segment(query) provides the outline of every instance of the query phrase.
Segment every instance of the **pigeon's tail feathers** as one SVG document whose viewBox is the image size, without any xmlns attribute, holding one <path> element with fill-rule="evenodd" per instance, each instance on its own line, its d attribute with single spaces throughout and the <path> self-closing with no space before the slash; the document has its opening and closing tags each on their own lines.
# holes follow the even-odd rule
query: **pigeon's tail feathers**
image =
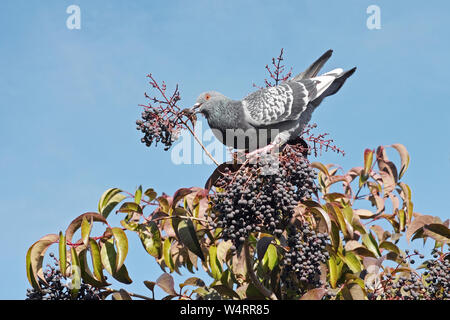
<svg viewBox="0 0 450 320">
<path fill-rule="evenodd" d="M 292 80 L 297 81 L 304 79 L 315 77 L 323 66 L 331 56 L 333 52 L 331 49 L 327 51 L 320 57 L 310 66 L 304 71 L 293 78 Z"/>
<path fill-rule="evenodd" d="M 336 75 L 333 82 L 320 94 L 311 103 L 316 107 L 320 104 L 325 97 L 333 95 L 338 92 L 348 78 L 356 71 L 356 67 L 353 68 L 344 72 L 340 72 L 338 76 L 336 78 Z M 333 77 L 335 72 L 343 69 L 336 69 L 334 70 L 329 72 L 317 78 L 332 75 Z"/>
<path fill-rule="evenodd" d="M 344 72 L 345 71 L 341 68 L 337 68 L 333 70 L 332 70 L 321 75 L 322 76 L 334 76 L 336 78 L 340 77 Z"/>
</svg>

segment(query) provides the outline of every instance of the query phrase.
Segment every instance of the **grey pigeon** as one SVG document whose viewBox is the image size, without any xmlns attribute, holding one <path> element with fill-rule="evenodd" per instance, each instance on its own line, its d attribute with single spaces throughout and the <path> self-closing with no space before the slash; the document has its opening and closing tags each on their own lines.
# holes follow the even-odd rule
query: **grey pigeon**
<svg viewBox="0 0 450 320">
<path fill-rule="evenodd" d="M 201 93 L 191 111 L 203 114 L 217 139 L 229 147 L 251 151 L 283 144 L 298 137 L 311 118 L 313 112 L 326 97 L 335 94 L 355 71 L 356 67 L 345 72 L 339 68 L 317 76 L 319 71 L 332 54 L 332 50 L 328 50 L 306 70 L 289 80 L 283 82 L 276 86 L 260 89 L 250 94 L 242 100 L 233 100 L 216 91 L 210 91 Z"/>
</svg>

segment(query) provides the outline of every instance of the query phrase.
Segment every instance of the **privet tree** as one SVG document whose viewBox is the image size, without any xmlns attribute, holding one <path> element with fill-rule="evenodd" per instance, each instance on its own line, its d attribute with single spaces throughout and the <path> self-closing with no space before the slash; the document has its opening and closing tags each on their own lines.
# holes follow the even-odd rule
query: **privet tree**
<svg viewBox="0 0 450 320">
<path fill-rule="evenodd" d="M 177 86 L 172 94 L 150 74 L 150 84 L 158 96 L 144 95 L 150 103 L 143 105 L 142 119 L 137 121 L 137 127 L 144 135 L 142 142 L 147 146 L 162 144 L 167 150 L 177 138 L 181 130 L 187 129 L 218 166 L 203 187 L 180 188 L 172 197 L 165 194 L 158 195 L 154 188 L 138 188 L 133 194 L 114 187 L 105 191 L 99 200 L 97 212 L 87 212 L 75 218 L 64 231 L 42 237 L 29 248 L 26 257 L 27 276 L 32 288 L 27 291 L 27 299 L 105 299 L 110 295 L 115 299 L 154 299 L 155 285 L 168 294 L 162 299 L 370 299 L 408 300 L 419 299 L 450 299 L 450 256 L 448 250 L 450 239 L 449 221 L 414 211 L 411 188 L 403 181 L 410 159 L 407 149 L 401 144 L 365 149 L 362 164 L 345 172 L 335 165 L 327 165 L 307 159 L 326 149 L 344 154 L 325 134 L 314 135 L 312 131 L 317 125 L 309 125 L 297 142 L 285 145 L 277 155 L 261 154 L 257 161 L 232 162 L 219 164 L 204 147 L 194 132 L 196 117 L 179 107 L 180 93 Z M 143 281 L 151 292 L 150 296 L 130 292 L 122 288 L 110 288 L 109 276 L 126 285 L 132 282 L 125 264 L 128 251 L 128 237 L 138 236 L 143 246 L 142 254 L 152 255 L 162 271 L 159 278 Z M 267 87 L 289 79 L 291 72 L 285 73 L 282 52 L 272 60 L 272 66 L 266 65 L 271 80 L 263 81 Z M 428 260 L 418 251 L 402 250 L 398 245 L 401 238 L 411 241 L 432 241 L 434 246 Z M 207 281 L 194 276 L 176 286 L 171 273 L 196 273 L 201 267 L 211 279 Z M 44 256 L 52 245 L 58 246 L 58 257 L 50 253 L 55 265 L 43 269 Z M 395 149 L 400 156 L 400 164 L 394 164 L 387 156 L 386 148 Z M 109 225 L 108 218 L 113 211 L 123 216 L 119 226 Z M 104 232 L 96 235 L 91 232 L 93 224 L 104 225 Z M 77 230 L 81 230 L 81 239 L 72 239 Z"/>
</svg>

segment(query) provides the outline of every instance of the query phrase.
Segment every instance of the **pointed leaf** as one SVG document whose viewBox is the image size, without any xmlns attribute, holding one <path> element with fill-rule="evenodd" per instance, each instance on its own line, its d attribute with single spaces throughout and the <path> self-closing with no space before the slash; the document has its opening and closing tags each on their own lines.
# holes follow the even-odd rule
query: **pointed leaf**
<svg viewBox="0 0 450 320">
<path fill-rule="evenodd" d="M 121 268 L 124 262 L 128 252 L 128 241 L 125 233 L 121 228 L 115 227 L 111 229 L 117 250 L 117 255 L 115 269 L 118 270 Z"/>
<path fill-rule="evenodd" d="M 230 297 L 228 298 L 236 299 L 240 300 L 240 297 L 235 291 L 228 287 L 224 285 L 215 285 L 210 288 L 212 288 L 217 291 L 220 295 Z"/>
<path fill-rule="evenodd" d="M 437 223 L 433 223 L 435 224 L 428 224 L 423 227 L 424 233 L 426 236 L 430 237 L 439 242 L 444 243 L 450 243 L 450 230 L 445 225 Z"/>
<path fill-rule="evenodd" d="M 162 248 L 161 235 L 159 229 L 155 222 L 152 221 L 145 224 L 140 224 L 137 229 L 140 239 L 145 249 L 148 253 L 156 258 L 161 258 L 161 246 Z"/>
<path fill-rule="evenodd" d="M 70 243 L 72 242 L 72 238 L 74 234 L 81 226 L 83 219 L 83 218 L 87 218 L 89 220 L 92 218 L 93 221 L 97 221 L 102 222 L 105 224 L 107 224 L 106 218 L 97 213 L 92 212 L 88 212 L 86 213 L 81 215 L 76 218 L 71 222 L 66 230 L 65 237 L 66 235 L 66 240 Z"/>
<path fill-rule="evenodd" d="M 344 259 L 344 260 L 347 265 L 352 271 L 354 273 L 362 272 L 361 271 L 362 269 L 361 264 L 359 260 L 356 256 L 356 255 L 351 252 L 346 252 Z"/>
<path fill-rule="evenodd" d="M 396 149 L 400 155 L 401 161 L 401 167 L 399 177 L 400 180 L 404 174 L 409 166 L 410 158 L 409 154 L 405 146 L 401 144 L 394 144 L 389 147 L 392 147 Z"/>
<path fill-rule="evenodd" d="M 164 261 L 167 267 L 169 268 L 170 272 L 173 272 L 174 270 L 174 264 L 171 253 L 170 252 L 171 242 L 169 238 L 166 238 L 163 244 L 163 253 Z"/>
<path fill-rule="evenodd" d="M 265 255 L 268 247 L 274 238 L 272 237 L 263 237 L 258 240 L 256 248 L 259 261 L 261 261 Z"/>
<path fill-rule="evenodd" d="M 72 263 L 71 268 L 71 293 L 72 299 L 76 299 L 77 296 L 81 286 L 81 271 L 79 258 L 76 251 L 74 247 L 71 247 L 71 259 Z"/>
<path fill-rule="evenodd" d="M 316 288 L 308 291 L 299 299 L 302 300 L 322 300 L 323 296 L 324 296 L 327 294 L 328 290 L 323 288 Z"/>
<path fill-rule="evenodd" d="M 150 202 L 154 200 L 155 198 L 156 200 L 157 194 L 154 190 L 153 188 L 150 188 L 148 189 L 144 192 L 144 196 L 145 194 L 149 199 L 148 201 Z"/>
<path fill-rule="evenodd" d="M 91 221 L 90 223 L 86 217 L 83 217 L 81 224 L 81 236 L 82 240 L 85 245 L 88 245 L 90 234 L 92 226 L 92 218 L 91 216 Z"/>
<path fill-rule="evenodd" d="M 177 227 L 180 240 L 184 245 L 186 245 L 189 250 L 199 256 L 202 261 L 206 260 L 205 259 L 199 243 L 193 222 L 189 219 L 185 220 L 182 220 L 179 222 Z"/>
<path fill-rule="evenodd" d="M 55 234 L 50 234 L 43 237 L 33 244 L 29 249 L 27 253 L 26 259 L 27 271 L 27 276 L 30 283 L 35 289 L 40 290 L 40 286 L 38 284 L 38 275 L 45 283 L 45 280 L 42 269 L 42 265 L 45 253 L 49 246 L 50 246 L 54 243 L 57 243 L 59 239 L 59 236 Z"/>
<path fill-rule="evenodd" d="M 65 235 L 61 232 L 59 234 L 59 263 L 60 271 L 64 278 L 65 276 L 66 278 L 67 261 L 67 257 L 66 256 L 67 252 L 66 241 Z"/>
<path fill-rule="evenodd" d="M 91 254 L 92 263 L 94 275 L 94 277 L 98 280 L 102 282 L 106 282 L 103 273 L 103 268 L 101 260 L 100 248 L 96 241 L 93 238 L 89 239 L 89 247 Z"/>
<path fill-rule="evenodd" d="M 175 292 L 174 285 L 174 281 L 171 275 L 167 273 L 163 273 L 156 281 L 156 285 L 157 285 L 163 290 L 170 295 L 176 296 L 178 294 Z"/>
<path fill-rule="evenodd" d="M 119 270 L 116 270 L 116 266 L 117 254 L 114 247 L 114 239 L 109 239 L 103 242 L 100 250 L 101 260 L 104 267 L 107 271 L 109 273 L 117 280 L 123 283 L 128 284 L 133 283 L 129 276 L 126 268 L 124 264 Z"/>
<path fill-rule="evenodd" d="M 100 199 L 98 206 L 98 210 L 101 215 L 106 218 L 116 205 L 126 198 L 126 196 L 120 193 L 123 191 L 117 188 L 111 188 L 104 192 Z"/>
<path fill-rule="evenodd" d="M 217 247 L 213 245 L 209 247 L 209 263 L 211 270 L 212 276 L 213 274 L 214 279 L 219 280 L 220 280 L 222 269 L 218 260 L 217 259 Z"/>
<path fill-rule="evenodd" d="M 136 190 L 134 199 L 136 204 L 140 204 L 142 197 L 142 186 L 141 184 L 137 190 Z"/>
</svg>

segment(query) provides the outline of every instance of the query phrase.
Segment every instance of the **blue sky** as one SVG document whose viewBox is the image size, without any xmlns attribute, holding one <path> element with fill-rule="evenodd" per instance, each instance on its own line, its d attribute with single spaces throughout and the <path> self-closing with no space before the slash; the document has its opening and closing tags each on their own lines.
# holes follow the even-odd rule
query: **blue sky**
<svg viewBox="0 0 450 320">
<path fill-rule="evenodd" d="M 261 84 L 266 76 L 264 67 L 283 47 L 287 64 L 299 73 L 326 50 L 332 48 L 335 53 L 324 69 L 359 67 L 338 94 L 326 100 L 314 114 L 312 121 L 317 123 L 321 132 L 328 132 L 338 145 L 346 151 L 345 157 L 329 152 L 317 159 L 325 163 L 338 163 L 345 169 L 361 165 L 363 149 L 396 143 L 405 144 L 412 160 L 404 181 L 412 187 L 415 211 L 448 219 L 448 182 L 450 165 L 449 128 L 450 118 L 448 80 L 450 72 L 448 15 L 450 4 L 441 1 L 432 6 L 422 1 L 399 2 L 350 0 L 344 1 L 102 1 L 48 0 L 44 1 L 4 0 L 0 2 L 0 196 L 3 227 L 0 238 L 3 244 L 0 256 L 0 299 L 23 299 L 28 285 L 25 272 L 25 254 L 28 247 L 42 235 L 64 230 L 74 217 L 88 211 L 95 211 L 100 195 L 109 187 L 118 187 L 131 192 L 141 184 L 169 194 L 182 187 L 201 186 L 215 167 L 211 165 L 173 165 L 169 153 L 159 148 L 146 148 L 140 141 L 140 133 L 135 130 L 135 121 L 140 115 L 138 104 L 145 102 L 144 91 L 150 91 L 145 74 L 150 73 L 172 87 L 179 83 L 183 106 L 190 107 L 200 92 L 213 89 L 238 100 L 254 90 L 252 83 Z M 127 265 L 134 283 L 126 289 L 146 293 L 142 280 L 155 280 L 162 272 L 149 255 L 145 255 L 137 237 L 130 235 L 131 249 Z M 373 3 L 381 7 L 381 30 L 368 30 L 366 8 Z M 68 30 L 66 9 L 71 3 L 81 7 L 81 30 Z"/>
</svg>

